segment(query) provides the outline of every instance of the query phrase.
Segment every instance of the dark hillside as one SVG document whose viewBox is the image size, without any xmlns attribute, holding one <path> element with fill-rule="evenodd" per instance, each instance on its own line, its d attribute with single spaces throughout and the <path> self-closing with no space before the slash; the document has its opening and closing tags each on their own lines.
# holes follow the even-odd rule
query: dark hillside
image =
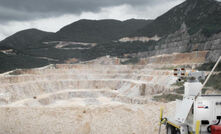
<svg viewBox="0 0 221 134">
<path fill-rule="evenodd" d="M 200 32 L 209 37 L 210 36 L 216 33 L 217 33 L 221 32 L 221 2 L 220 2 L 213 0 L 186 0 L 186 1 L 179 5 L 173 8 L 166 13 L 162 15 L 155 20 L 151 23 L 140 29 L 135 33 L 131 36 L 137 35 L 142 36 L 147 36 L 151 37 L 155 35 L 157 35 L 161 37 L 169 34 L 173 33 L 179 29 L 184 22 L 187 25 L 188 31 L 191 35 L 195 33 Z"/>
</svg>

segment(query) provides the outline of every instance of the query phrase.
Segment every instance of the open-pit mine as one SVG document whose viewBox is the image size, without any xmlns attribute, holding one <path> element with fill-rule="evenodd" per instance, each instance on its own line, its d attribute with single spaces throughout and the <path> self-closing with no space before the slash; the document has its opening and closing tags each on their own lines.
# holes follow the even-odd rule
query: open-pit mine
<svg viewBox="0 0 221 134">
<path fill-rule="evenodd" d="M 136 65 L 105 65 L 92 63 L 82 64 L 63 64 L 49 65 L 41 68 L 25 69 L 19 69 L 4 73 L 0 75 L 0 134 L 74 134 L 155 134 L 158 132 L 159 112 L 160 107 L 164 107 L 166 115 L 174 106 L 174 102 L 165 103 L 161 102 L 157 102 L 152 99 L 153 95 L 172 91 L 171 85 L 177 80 L 173 75 L 172 70 L 166 69 L 154 69 L 153 66 L 158 67 L 162 66 L 160 58 L 159 56 L 154 59 L 152 58 L 148 63 L 158 60 L 160 64 Z M 203 62 L 204 58 L 196 60 L 193 55 L 191 59 L 199 62 Z M 184 63 L 183 57 L 179 59 Z M 186 62 L 191 61 L 188 58 Z"/>
<path fill-rule="evenodd" d="M 35 0 L 16 0 L 20 2 L 9 2 L 10 0 L 0 0 L 0 102 L 0 134 L 167 134 L 198 134 L 199 130 L 203 134 L 205 130 L 214 132 L 221 119 L 221 110 L 214 108 L 221 106 L 220 98 L 208 101 L 197 99 L 203 96 L 218 96 L 221 92 L 221 63 L 217 62 L 221 54 L 221 0 L 150 0 L 145 2 L 141 0 L 127 0 L 115 2 L 100 0 L 50 0 L 39 1 Z M 195 109 L 202 110 L 202 119 L 198 118 L 201 114 L 196 114 Z M 210 112 L 210 105 L 215 111 Z M 201 130 L 200 122 L 203 126 Z"/>
</svg>

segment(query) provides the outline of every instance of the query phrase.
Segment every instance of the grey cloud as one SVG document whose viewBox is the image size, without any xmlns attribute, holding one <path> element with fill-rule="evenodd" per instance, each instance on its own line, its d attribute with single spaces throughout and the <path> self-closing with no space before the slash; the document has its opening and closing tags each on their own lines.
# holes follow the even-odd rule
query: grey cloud
<svg viewBox="0 0 221 134">
<path fill-rule="evenodd" d="M 177 1 L 175 0 L 0 0 L 0 22 L 5 22 L 15 20 L 22 21 L 41 18 L 58 16 L 64 14 L 79 14 L 83 12 L 89 11 L 90 12 L 97 12 L 103 7 L 107 7 L 116 6 L 124 4 L 128 4 L 137 7 L 145 5 L 152 6 L 159 4 L 166 3 L 164 2 Z"/>
</svg>

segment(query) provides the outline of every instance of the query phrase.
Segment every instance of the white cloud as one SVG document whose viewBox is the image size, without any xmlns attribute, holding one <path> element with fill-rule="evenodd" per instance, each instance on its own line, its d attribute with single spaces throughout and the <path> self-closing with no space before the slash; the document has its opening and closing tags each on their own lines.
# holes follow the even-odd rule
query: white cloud
<svg viewBox="0 0 221 134">
<path fill-rule="evenodd" d="M 184 1 L 185 0 L 174 0 L 176 1 L 165 2 L 164 4 L 160 4 L 152 6 L 145 5 L 143 6 L 138 6 L 134 7 L 130 5 L 126 4 L 118 6 L 111 7 L 101 8 L 100 12 L 96 13 L 90 12 L 83 12 L 79 15 L 66 14 L 61 16 L 42 19 L 27 21 L 12 21 L 4 24 L 0 24 L 0 40 L 1 40 L 15 33 L 15 32 L 30 28 L 36 28 L 45 31 L 55 32 L 57 31 L 64 26 L 80 19 L 97 19 L 95 20 L 102 19 L 113 19 L 124 20 L 132 18 L 141 19 L 154 19 L 168 10 L 176 5 L 177 5 Z"/>
</svg>

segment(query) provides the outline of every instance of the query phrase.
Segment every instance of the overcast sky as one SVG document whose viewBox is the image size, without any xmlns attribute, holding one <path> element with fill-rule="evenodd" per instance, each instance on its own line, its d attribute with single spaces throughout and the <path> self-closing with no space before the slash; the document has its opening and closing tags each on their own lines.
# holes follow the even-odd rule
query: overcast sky
<svg viewBox="0 0 221 134">
<path fill-rule="evenodd" d="M 141 19 L 153 19 L 164 13 L 173 7 L 183 2 L 185 0 L 0 0 L 0 40 L 4 39 L 4 38 L 13 34 L 18 31 L 30 28 L 35 28 L 40 29 L 46 31 L 56 32 L 62 27 L 80 19 L 113 19 L 124 20 L 132 18 Z"/>
</svg>

